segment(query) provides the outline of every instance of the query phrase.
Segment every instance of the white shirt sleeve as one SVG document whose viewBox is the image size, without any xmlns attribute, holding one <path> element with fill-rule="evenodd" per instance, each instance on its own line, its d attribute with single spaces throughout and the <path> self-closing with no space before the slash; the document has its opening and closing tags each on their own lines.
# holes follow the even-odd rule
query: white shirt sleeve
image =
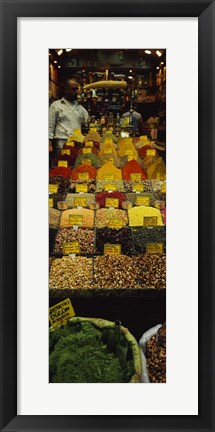
<svg viewBox="0 0 215 432">
<path fill-rule="evenodd" d="M 88 121 L 89 115 L 86 109 L 84 107 L 83 109 L 83 125 L 86 126 L 88 125 Z"/>
<path fill-rule="evenodd" d="M 49 108 L 49 139 L 53 139 L 54 137 L 56 124 L 57 114 L 55 107 L 55 103 L 52 103 Z"/>
</svg>

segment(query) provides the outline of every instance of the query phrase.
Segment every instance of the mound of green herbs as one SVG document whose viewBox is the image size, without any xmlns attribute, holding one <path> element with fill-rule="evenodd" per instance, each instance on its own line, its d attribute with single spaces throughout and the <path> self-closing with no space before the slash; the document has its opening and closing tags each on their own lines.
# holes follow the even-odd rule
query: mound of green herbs
<svg viewBox="0 0 215 432">
<path fill-rule="evenodd" d="M 117 334 L 114 328 L 107 329 L 102 332 L 92 324 L 88 322 L 80 322 L 73 324 L 70 323 L 50 333 L 50 351 L 49 360 L 50 382 L 53 383 L 122 383 L 129 382 L 131 377 L 134 373 L 134 368 L 131 351 L 125 338 L 121 335 Z"/>
</svg>

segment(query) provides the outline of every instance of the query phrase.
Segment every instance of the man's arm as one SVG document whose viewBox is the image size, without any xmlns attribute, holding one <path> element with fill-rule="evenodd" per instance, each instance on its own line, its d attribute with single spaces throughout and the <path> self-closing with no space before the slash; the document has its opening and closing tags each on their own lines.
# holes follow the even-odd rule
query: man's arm
<svg viewBox="0 0 215 432">
<path fill-rule="evenodd" d="M 83 117 L 82 126 L 87 127 L 88 125 L 89 114 L 88 113 L 86 109 L 84 107 L 83 110 Z"/>
</svg>

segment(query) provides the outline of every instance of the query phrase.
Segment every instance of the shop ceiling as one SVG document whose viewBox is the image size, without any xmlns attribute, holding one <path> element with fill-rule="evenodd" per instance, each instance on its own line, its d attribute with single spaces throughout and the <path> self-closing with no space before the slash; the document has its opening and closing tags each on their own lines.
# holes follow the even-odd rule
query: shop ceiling
<svg viewBox="0 0 215 432">
<path fill-rule="evenodd" d="M 67 69 L 73 68 L 77 70 L 84 69 L 94 71 L 104 71 L 105 69 L 114 70 L 120 69 L 122 71 L 131 68 L 135 70 L 146 70 L 153 69 L 160 65 L 161 61 L 165 64 L 166 62 L 166 50 L 160 48 L 152 49 L 148 48 L 140 49 L 71 49 L 56 48 L 58 49 L 50 49 L 51 60 L 59 65 L 63 68 Z"/>
</svg>

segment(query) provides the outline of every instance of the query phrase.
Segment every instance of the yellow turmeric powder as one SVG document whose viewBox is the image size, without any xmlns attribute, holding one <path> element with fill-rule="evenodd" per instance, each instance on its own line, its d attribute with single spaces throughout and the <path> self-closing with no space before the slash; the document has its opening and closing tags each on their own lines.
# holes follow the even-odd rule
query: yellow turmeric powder
<svg viewBox="0 0 215 432">
<path fill-rule="evenodd" d="M 109 159 L 109 161 L 105 163 L 102 167 L 97 170 L 97 180 L 121 180 L 122 178 L 122 173 L 121 169 L 116 168 L 114 165 L 113 161 L 110 161 Z"/>
</svg>

